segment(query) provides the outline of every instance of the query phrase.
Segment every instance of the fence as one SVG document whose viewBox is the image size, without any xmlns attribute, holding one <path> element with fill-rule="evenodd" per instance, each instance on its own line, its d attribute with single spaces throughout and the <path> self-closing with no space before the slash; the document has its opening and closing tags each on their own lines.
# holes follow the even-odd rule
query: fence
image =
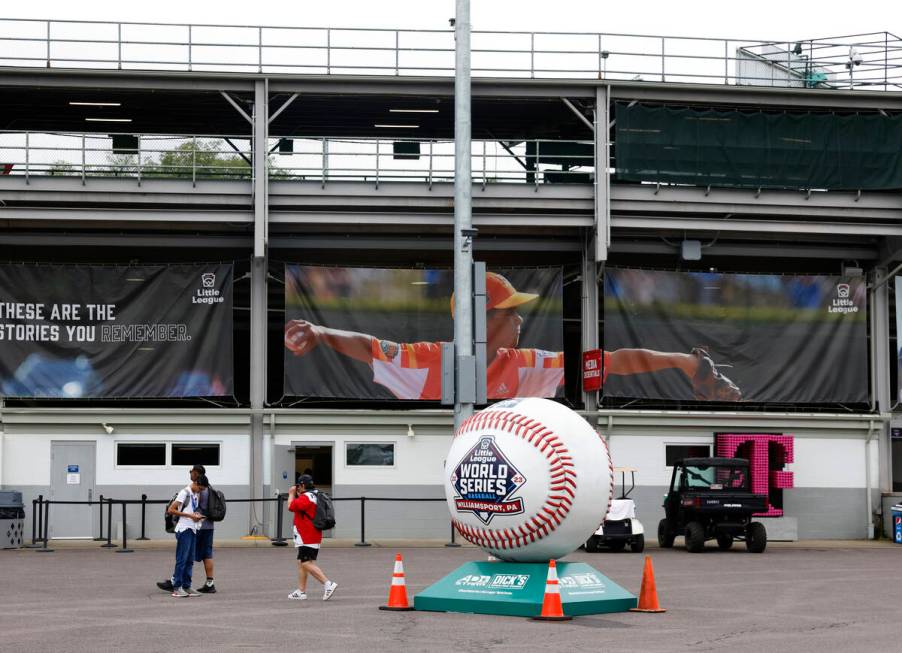
<svg viewBox="0 0 902 653">
<path fill-rule="evenodd" d="M 141 505 L 141 536 L 135 539 L 145 541 L 151 539 L 146 536 L 146 506 L 151 505 L 168 505 L 169 499 L 149 499 L 143 493 L 140 500 L 127 500 L 99 497 L 97 501 L 64 501 L 44 499 L 43 494 L 32 500 L 32 529 L 31 544 L 26 546 L 40 552 L 54 552 L 49 546 L 50 505 L 79 505 L 98 506 L 99 535 L 94 541 L 105 541 L 101 548 L 116 548 L 112 535 L 113 507 L 116 503 L 122 507 L 122 533 L 121 546 L 117 549 L 117 553 L 132 553 L 133 549 L 128 548 L 127 525 L 127 505 Z M 366 539 L 366 502 L 445 502 L 445 498 L 426 498 L 368 497 L 333 497 L 334 502 L 359 502 L 360 512 L 359 539 L 353 546 L 366 547 L 372 546 Z M 270 538 L 273 546 L 286 546 L 288 542 L 284 534 L 284 516 L 288 494 L 280 494 L 275 497 L 254 499 L 229 499 L 227 503 L 276 503 L 276 517 L 275 536 Z M 450 532 L 449 542 L 444 546 L 457 547 L 455 530 L 449 520 Z M 106 507 L 106 537 L 103 536 L 104 528 L 104 507 Z"/>
<path fill-rule="evenodd" d="M 238 72 L 263 74 L 282 73 L 329 75 L 450 76 L 454 74 L 454 30 L 412 30 L 83 21 L 0 19 L 0 65 L 21 67 Z M 739 83 L 773 85 L 803 78 L 806 73 L 821 87 L 897 87 L 901 81 L 902 41 L 888 31 L 786 42 L 583 32 L 476 31 L 471 32 L 471 70 L 474 77 L 579 78 L 721 84 Z M 750 57 L 764 63 L 766 68 L 741 70 Z"/>
<path fill-rule="evenodd" d="M 215 136 L 202 138 L 180 135 L 153 135 L 0 131 L 0 160 L 6 167 L 4 174 L 25 177 L 27 182 L 32 176 L 77 177 L 84 183 L 93 178 L 130 178 L 138 181 L 155 179 L 208 180 L 250 180 L 252 176 L 252 153 L 248 136 Z M 353 139 L 334 137 L 282 137 L 269 140 L 270 154 L 267 167 L 270 181 L 318 181 L 324 186 L 331 181 L 364 181 L 378 185 L 385 182 L 451 183 L 454 179 L 454 140 L 418 139 Z M 594 142 L 585 140 L 573 141 L 534 139 L 515 142 L 473 140 L 471 164 L 473 183 L 482 185 L 502 183 L 534 184 L 559 183 L 591 183 L 594 172 Z"/>
<path fill-rule="evenodd" d="M 194 182 L 205 179 L 250 180 L 252 176 L 251 153 L 248 136 L 220 136 L 204 138 L 188 135 L 154 135 L 0 131 L 0 160 L 6 167 L 3 174 L 24 176 L 27 181 L 33 176 L 78 177 L 84 184 L 89 177 L 135 178 L 139 184 L 146 179 L 182 179 Z"/>
</svg>

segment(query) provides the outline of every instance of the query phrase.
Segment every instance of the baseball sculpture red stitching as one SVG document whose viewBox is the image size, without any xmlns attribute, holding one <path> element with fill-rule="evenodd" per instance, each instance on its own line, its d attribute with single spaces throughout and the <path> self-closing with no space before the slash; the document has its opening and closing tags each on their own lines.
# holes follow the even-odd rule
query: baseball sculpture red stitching
<svg viewBox="0 0 902 653">
<path fill-rule="evenodd" d="M 464 422 L 456 433 L 446 462 L 445 475 L 446 495 L 454 526 L 464 538 L 502 559 L 521 561 L 544 561 L 571 553 L 593 532 L 606 513 L 611 495 L 611 464 L 606 445 L 592 427 L 576 413 L 552 401 L 531 398 L 504 401 L 474 415 Z"/>
</svg>

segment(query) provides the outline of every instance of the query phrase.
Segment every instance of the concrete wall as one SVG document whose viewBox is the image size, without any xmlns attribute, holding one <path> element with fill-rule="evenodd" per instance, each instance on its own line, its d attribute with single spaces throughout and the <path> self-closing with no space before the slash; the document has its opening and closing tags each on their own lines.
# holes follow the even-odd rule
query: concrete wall
<svg viewBox="0 0 902 653">
<path fill-rule="evenodd" d="M 605 430 L 615 465 L 638 467 L 637 487 L 633 495 L 650 538 L 654 535 L 672 470 L 665 465 L 666 444 L 713 444 L 714 431 L 791 433 L 795 438 L 795 461 L 785 468 L 794 473 L 794 488 L 784 491 L 785 516 L 797 519 L 799 538 L 863 538 L 867 531 L 865 443 L 867 419 L 846 424 L 839 418 L 771 418 L 765 428 L 753 423 L 757 416 L 725 418 L 711 414 L 699 418 L 683 415 L 645 417 L 634 415 L 621 415 Z M 442 471 L 451 436 L 449 415 L 387 411 L 363 416 L 350 411 L 325 412 L 314 421 L 301 410 L 269 423 L 268 441 L 283 449 L 301 444 L 330 444 L 333 448 L 333 486 L 338 524 L 332 536 L 357 539 L 360 535 L 360 502 L 355 498 L 443 498 Z M 137 500 L 144 492 L 149 498 L 167 499 L 187 481 L 187 467 L 170 465 L 150 468 L 120 467 L 115 464 L 116 442 L 216 441 L 221 445 L 221 464 L 208 470 L 212 482 L 225 491 L 229 500 L 249 497 L 250 443 L 246 425 L 163 424 L 117 424 L 113 434 L 105 434 L 98 424 L 41 424 L 5 423 L 0 462 L 3 489 L 18 489 L 24 492 L 27 516 L 26 533 L 31 536 L 31 500 L 39 494 L 49 495 L 51 442 L 69 439 L 96 443 L 96 495 Z M 450 533 L 449 515 L 444 502 L 397 502 L 368 500 L 366 507 L 366 539 L 407 538 L 447 539 Z M 352 442 L 389 442 L 395 445 L 394 466 L 348 466 L 344 446 Z M 217 528 L 219 538 L 232 538 L 247 534 L 250 523 L 266 521 L 260 507 L 252 517 L 249 505 L 232 502 L 227 520 Z M 164 537 L 160 506 L 147 507 L 147 535 L 153 538 Z M 877 446 L 872 441 L 870 451 L 873 509 L 879 509 L 879 493 L 876 488 Z M 128 510 L 129 537 L 139 533 L 139 507 Z M 283 533 L 290 536 L 292 514 L 283 512 Z M 97 531 L 97 507 L 90 509 L 91 531 Z M 113 511 L 114 533 L 121 518 L 121 508 Z M 275 533 L 275 519 L 266 532 Z"/>
<path fill-rule="evenodd" d="M 853 539 L 866 537 L 868 520 L 866 498 L 865 439 L 854 433 L 803 432 L 799 434 L 784 431 L 795 436 L 795 462 L 786 465 L 785 470 L 794 473 L 794 487 L 784 491 L 784 516 L 798 519 L 798 536 L 802 539 Z M 637 487 L 631 497 L 635 499 L 640 517 L 650 538 L 655 536 L 658 521 L 663 517 L 662 499 L 669 486 L 672 468 L 665 465 L 665 448 L 667 444 L 709 444 L 713 446 L 714 436 L 712 432 L 706 432 L 662 434 L 665 429 L 624 428 L 616 430 L 609 440 L 614 465 L 638 467 Z M 876 446 L 872 443 L 870 451 L 872 470 L 876 470 Z M 779 432 L 769 427 L 765 432 Z M 743 432 L 755 432 L 747 428 Z"/>
<path fill-rule="evenodd" d="M 145 467 L 116 465 L 116 442 L 215 442 L 220 444 L 220 464 L 207 469 L 211 483 L 224 492 L 227 499 L 245 499 L 249 497 L 249 438 L 241 429 L 221 428 L 211 433 L 210 429 L 186 428 L 117 427 L 113 434 L 98 434 L 99 428 L 82 428 L 74 425 L 66 428 L 55 426 L 19 429 L 8 426 L 3 439 L 2 488 L 22 491 L 26 515 L 25 531 L 30 541 L 32 528 L 32 500 L 40 496 L 51 498 L 51 448 L 53 442 L 64 441 L 94 442 L 96 451 L 94 489 L 94 497 L 130 500 L 139 500 L 144 493 L 149 500 L 167 500 L 188 482 L 188 466 L 172 465 Z M 230 503 L 226 520 L 217 526 L 217 536 L 225 538 L 236 538 L 248 533 L 250 505 L 246 503 Z M 146 507 L 145 534 L 151 538 L 172 538 L 163 530 L 162 505 L 151 504 Z M 85 531 L 99 537 L 99 507 L 50 505 L 50 524 L 58 510 L 76 510 L 84 514 L 91 526 Z M 128 538 L 140 536 L 141 507 L 134 505 L 127 507 Z M 122 507 L 116 504 L 113 508 L 113 538 L 121 533 Z M 104 537 L 108 517 L 104 511 Z"/>
</svg>

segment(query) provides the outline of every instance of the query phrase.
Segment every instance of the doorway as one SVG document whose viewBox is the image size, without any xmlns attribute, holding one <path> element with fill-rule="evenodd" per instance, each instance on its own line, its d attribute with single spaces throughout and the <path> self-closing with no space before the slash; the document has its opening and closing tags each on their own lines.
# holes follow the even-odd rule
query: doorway
<svg viewBox="0 0 902 653">
<path fill-rule="evenodd" d="M 333 445 L 309 445 L 295 444 L 295 480 L 299 475 L 307 473 L 313 476 L 316 487 L 321 490 L 332 494 L 333 484 Z"/>
<path fill-rule="evenodd" d="M 50 498 L 54 501 L 92 501 L 94 496 L 96 455 L 94 442 L 62 442 L 56 441 L 51 443 L 51 471 Z M 50 538 L 89 539 L 93 537 L 93 523 L 91 505 L 61 505 L 50 505 L 50 514 L 48 528 Z"/>
</svg>

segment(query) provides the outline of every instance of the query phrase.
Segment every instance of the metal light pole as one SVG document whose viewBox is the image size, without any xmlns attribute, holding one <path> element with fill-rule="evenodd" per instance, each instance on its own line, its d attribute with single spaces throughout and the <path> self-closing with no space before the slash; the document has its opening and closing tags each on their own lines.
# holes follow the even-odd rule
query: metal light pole
<svg viewBox="0 0 902 653">
<path fill-rule="evenodd" d="M 464 420 L 473 413 L 473 398 L 475 378 L 475 368 L 473 352 L 473 326 L 472 305 L 473 285 L 472 252 L 474 231 L 472 227 L 471 186 L 471 130 L 470 35 L 470 0 L 456 0 L 455 33 L 455 185 L 454 218 L 454 310 L 455 380 L 454 425 L 456 430 Z"/>
</svg>

